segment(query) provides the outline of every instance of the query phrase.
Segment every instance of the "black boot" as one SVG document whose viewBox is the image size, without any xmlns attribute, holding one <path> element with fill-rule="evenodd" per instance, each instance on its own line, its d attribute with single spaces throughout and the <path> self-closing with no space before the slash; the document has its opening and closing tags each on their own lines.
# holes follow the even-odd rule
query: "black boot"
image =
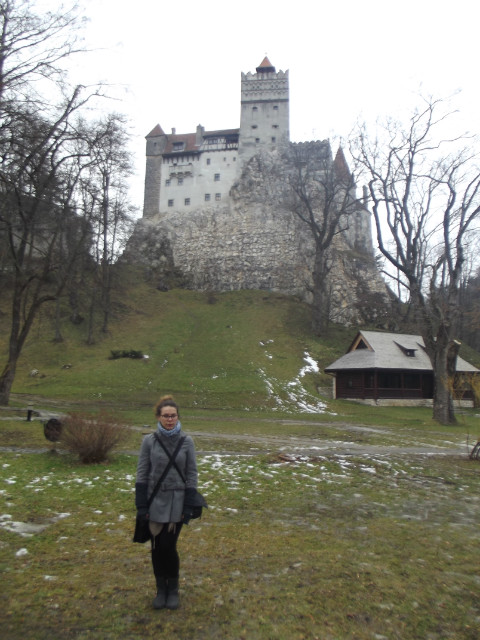
<svg viewBox="0 0 480 640">
<path fill-rule="evenodd" d="M 161 609 L 165 608 L 167 599 L 167 582 L 165 578 L 157 578 L 156 583 L 157 581 L 157 594 L 153 602 L 153 607 L 156 609 Z"/>
<path fill-rule="evenodd" d="M 179 582 L 178 578 L 169 578 L 168 581 L 167 591 L 166 608 L 171 609 L 178 609 L 179 605 L 179 595 L 178 590 Z"/>
</svg>

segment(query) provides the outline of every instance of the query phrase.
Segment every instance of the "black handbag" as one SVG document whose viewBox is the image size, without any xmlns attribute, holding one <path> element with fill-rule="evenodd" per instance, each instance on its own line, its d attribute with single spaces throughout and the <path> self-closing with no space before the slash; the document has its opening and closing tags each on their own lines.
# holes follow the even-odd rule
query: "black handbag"
<svg viewBox="0 0 480 640">
<path fill-rule="evenodd" d="M 133 542 L 140 543 L 146 543 L 151 537 L 149 526 L 149 518 L 145 515 L 140 517 L 137 513 L 133 538 Z M 178 469 L 175 463 L 175 459 L 186 437 L 182 437 L 179 441 L 175 450 L 172 456 L 167 453 L 169 457 L 169 461 L 154 488 L 152 493 L 147 501 L 147 509 L 149 508 L 154 498 L 170 469 L 174 464 L 178 471 Z M 159 437 L 158 440 L 160 442 Z"/>
<path fill-rule="evenodd" d="M 133 542 L 139 543 L 143 543 L 147 542 L 150 538 L 149 521 L 146 516 L 141 516 L 137 515 L 135 524 L 135 528 L 133 538 Z"/>
</svg>

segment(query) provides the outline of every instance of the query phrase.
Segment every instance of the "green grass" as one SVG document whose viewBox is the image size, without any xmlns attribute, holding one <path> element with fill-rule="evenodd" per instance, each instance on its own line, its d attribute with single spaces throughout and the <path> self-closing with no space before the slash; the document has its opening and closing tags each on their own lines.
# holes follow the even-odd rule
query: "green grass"
<svg viewBox="0 0 480 640">
<path fill-rule="evenodd" d="M 62 328 L 64 339 L 62 343 L 53 343 L 53 322 L 45 308 L 30 335 L 20 359 L 13 391 L 18 394 L 30 394 L 81 402 L 116 403 L 150 406 L 160 394 L 166 391 L 175 392 L 183 407 L 217 408 L 261 410 L 275 407 L 275 402 L 268 396 L 264 376 L 277 380 L 280 387 L 297 377 L 304 364 L 303 355 L 307 351 L 324 367 L 339 355 L 339 343 L 344 350 L 355 331 L 339 328 L 332 332 L 336 340 L 321 340 L 310 335 L 309 308 L 294 299 L 266 292 L 246 291 L 217 294 L 213 305 L 206 294 L 188 291 L 160 292 L 141 283 L 130 288 L 111 325 L 111 332 L 107 335 L 98 335 L 96 345 L 85 345 L 85 327 L 71 326 L 66 320 Z M 109 359 L 112 350 L 135 349 L 149 356 L 148 360 Z M 317 383 L 331 386 L 331 379 L 321 374 L 308 374 L 303 381 L 308 392 L 315 393 Z M 6 354 L 7 318 L 6 314 L 1 321 L 0 349 Z M 30 377 L 33 369 L 39 370 L 39 376 Z"/>
<path fill-rule="evenodd" d="M 479 637 L 478 572 L 480 463 L 468 460 L 468 446 L 480 438 L 478 408 L 458 413 L 458 425 L 444 427 L 433 422 L 430 408 L 369 407 L 319 396 L 317 388 L 330 387 L 331 379 L 320 371 L 346 350 L 357 330 L 334 327 L 325 338 L 311 336 L 308 307 L 294 299 L 267 292 L 243 291 L 215 295 L 214 305 L 207 294 L 188 291 L 158 292 L 126 271 L 122 296 L 117 301 L 109 335 L 97 335 L 95 345 L 85 345 L 85 327 L 63 323 L 64 343 L 54 344 L 51 311 L 43 309 L 20 359 L 11 408 L 0 411 L 0 565 L 2 576 L 0 630 L 6 640 L 52 640 L 180 638 L 184 640 L 270 640 L 471 639 Z M 153 583 L 147 546 L 131 544 L 134 517 L 133 494 L 136 455 L 144 433 L 154 427 L 152 408 L 161 393 L 173 392 L 180 404 L 183 427 L 193 435 L 198 453 L 201 489 L 210 505 L 203 519 L 185 528 L 180 537 L 182 606 L 179 612 L 152 611 Z M 26 422 L 26 407 L 30 404 L 44 416 L 105 408 L 131 429 L 128 439 L 107 464 L 84 466 L 58 446 L 56 455 L 43 436 L 42 419 Z M 289 394 L 303 366 L 306 351 L 319 363 L 320 373 L 308 373 L 299 380 L 310 405 L 324 401 L 324 410 L 303 412 Z M 31 538 L 5 529 L 9 520 L 41 527 Z M 149 360 L 109 359 L 113 349 L 144 351 Z M 6 353 L 7 315 L 0 316 L 0 351 Z"/>
<path fill-rule="evenodd" d="M 252 453 L 256 438 L 249 440 L 250 455 L 238 455 L 236 436 L 243 435 L 245 423 L 235 420 L 217 443 L 194 419 L 201 488 L 210 505 L 203 518 L 183 530 L 179 544 L 181 559 L 181 609 L 177 612 L 151 610 L 154 587 L 147 546 L 131 544 L 134 514 L 133 493 L 136 457 L 117 453 L 108 464 L 83 466 L 68 454 L 0 452 L 1 515 L 10 519 L 46 527 L 28 539 L 0 528 L 0 566 L 3 574 L 0 619 L 3 637 L 9 640 L 61 638 L 70 639 L 149 638 L 281 640 L 304 639 L 443 638 L 477 639 L 479 615 L 477 562 L 479 531 L 480 466 L 462 455 L 403 455 L 400 449 L 381 455 L 296 455 L 299 440 L 308 448 L 312 438 L 307 426 L 295 430 L 296 441 L 285 451 L 293 454 L 287 463 L 273 442 L 281 442 L 295 428 L 270 421 L 262 423 L 260 437 L 270 437 L 270 451 L 260 442 L 260 450 Z M 405 445 L 424 438 L 423 428 L 388 428 L 386 437 L 398 436 Z M 16 430 L 28 442 L 33 424 L 17 421 Z M 339 432 L 322 428 L 322 437 L 336 443 Z M 454 439 L 457 433 L 449 427 L 448 437 Z M 0 447 L 9 443 L 1 433 Z M 138 445 L 141 435 L 133 434 Z"/>
</svg>

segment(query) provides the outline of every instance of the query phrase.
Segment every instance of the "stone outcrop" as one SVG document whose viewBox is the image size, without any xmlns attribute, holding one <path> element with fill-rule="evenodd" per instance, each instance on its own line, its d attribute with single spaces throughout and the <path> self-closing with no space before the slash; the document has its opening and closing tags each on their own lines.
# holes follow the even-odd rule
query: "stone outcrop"
<svg viewBox="0 0 480 640">
<path fill-rule="evenodd" d="M 228 204 L 223 207 L 204 207 L 179 216 L 178 212 L 140 220 L 122 258 L 143 265 L 149 277 L 161 288 L 181 286 L 198 290 L 224 291 L 243 289 L 269 290 L 296 296 L 309 303 L 312 299 L 312 273 L 315 255 L 315 242 L 310 228 L 293 213 L 283 207 L 273 188 L 267 186 L 260 173 L 247 167 L 238 182 L 232 187 Z M 331 294 L 331 319 L 342 324 L 360 323 L 374 320 L 386 296 L 386 287 L 378 271 L 372 251 L 370 215 L 360 202 L 358 211 L 352 215 L 347 231 L 335 238 L 331 248 L 333 266 L 328 277 Z"/>
</svg>

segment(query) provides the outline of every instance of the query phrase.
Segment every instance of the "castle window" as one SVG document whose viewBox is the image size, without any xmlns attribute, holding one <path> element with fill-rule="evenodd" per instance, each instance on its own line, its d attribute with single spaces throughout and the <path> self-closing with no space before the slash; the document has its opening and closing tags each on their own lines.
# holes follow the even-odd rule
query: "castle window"
<svg viewBox="0 0 480 640">
<path fill-rule="evenodd" d="M 252 125 L 252 129 L 256 129 L 259 127 L 256 125 Z"/>
<path fill-rule="evenodd" d="M 173 199 L 169 199 L 168 202 L 168 207 L 173 207 L 174 205 L 174 201 Z"/>
<path fill-rule="evenodd" d="M 255 141 L 257 143 L 261 142 L 260 141 L 260 138 L 256 138 Z"/>
<path fill-rule="evenodd" d="M 275 143 L 276 141 L 276 137 L 272 137 L 271 140 L 272 143 Z"/>
<path fill-rule="evenodd" d="M 274 124 L 273 126 L 272 124 L 272 128 L 277 129 L 279 128 L 279 125 L 278 124 Z"/>
<path fill-rule="evenodd" d="M 205 200 L 206 202 L 210 201 L 210 195 L 211 194 L 207 193 L 205 195 Z"/>
<path fill-rule="evenodd" d="M 206 165 L 210 165 L 211 161 L 211 160 L 212 159 L 208 158 L 206 163 L 208 164 Z"/>
<path fill-rule="evenodd" d="M 183 177 L 179 177 L 178 180 L 178 185 L 184 184 L 183 183 Z"/>
<path fill-rule="evenodd" d="M 166 186 L 170 186 L 171 182 L 170 179 L 166 179 L 165 184 Z"/>
<path fill-rule="evenodd" d="M 218 173 L 214 175 L 214 180 L 216 181 L 220 181 L 220 174 Z"/>
<path fill-rule="evenodd" d="M 215 195 L 215 199 L 216 201 L 220 201 L 221 199 L 221 195 L 220 193 L 216 193 Z"/>
<path fill-rule="evenodd" d="M 278 106 L 276 105 L 274 105 L 273 108 L 274 111 L 278 111 Z"/>
<path fill-rule="evenodd" d="M 191 205 L 190 204 L 190 198 L 185 198 L 184 204 L 187 206 Z"/>
<path fill-rule="evenodd" d="M 252 109 L 252 113 L 255 114 L 257 113 L 258 109 L 258 107 L 254 106 Z"/>
</svg>

